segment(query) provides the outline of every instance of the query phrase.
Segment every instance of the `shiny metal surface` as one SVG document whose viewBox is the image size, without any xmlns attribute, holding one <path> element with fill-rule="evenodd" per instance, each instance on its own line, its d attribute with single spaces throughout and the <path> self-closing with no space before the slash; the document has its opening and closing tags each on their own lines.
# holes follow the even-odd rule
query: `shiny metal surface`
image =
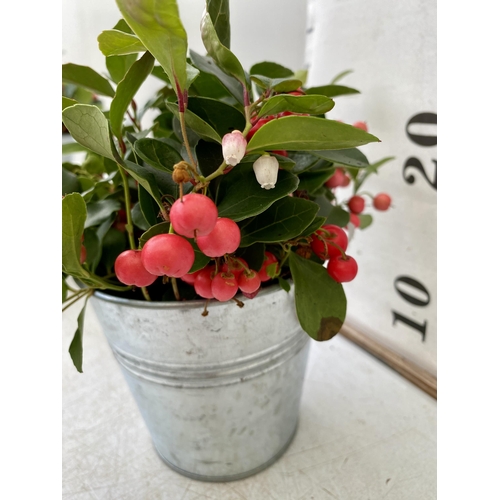
<svg viewBox="0 0 500 500">
<path fill-rule="evenodd" d="M 159 455 L 175 470 L 189 477 L 206 481 L 226 481 L 243 478 L 267 467 L 283 453 L 292 439 L 297 426 L 300 400 L 310 340 L 297 322 L 292 291 L 288 294 L 278 287 L 270 287 L 251 300 L 243 298 L 244 308 L 239 308 L 234 302 L 209 304 L 209 316 L 202 316 L 204 301 L 177 303 L 150 303 L 116 298 L 97 291 L 91 299 L 98 318 L 150 432 Z"/>
</svg>

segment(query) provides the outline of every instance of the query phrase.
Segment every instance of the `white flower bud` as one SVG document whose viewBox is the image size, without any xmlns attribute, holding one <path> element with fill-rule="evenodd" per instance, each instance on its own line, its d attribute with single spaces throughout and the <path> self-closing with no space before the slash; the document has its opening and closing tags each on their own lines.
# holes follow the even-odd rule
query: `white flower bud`
<svg viewBox="0 0 500 500">
<path fill-rule="evenodd" d="M 277 181 L 279 167 L 279 163 L 277 159 L 273 156 L 267 155 L 263 155 L 258 159 L 254 162 L 253 167 L 257 180 L 261 186 L 263 188 L 268 190 L 274 188 Z"/>
<path fill-rule="evenodd" d="M 246 151 L 247 142 L 242 133 L 238 130 L 235 130 L 231 133 L 225 134 L 222 141 L 223 158 L 227 165 L 234 166 L 238 164 L 244 156 Z"/>
</svg>

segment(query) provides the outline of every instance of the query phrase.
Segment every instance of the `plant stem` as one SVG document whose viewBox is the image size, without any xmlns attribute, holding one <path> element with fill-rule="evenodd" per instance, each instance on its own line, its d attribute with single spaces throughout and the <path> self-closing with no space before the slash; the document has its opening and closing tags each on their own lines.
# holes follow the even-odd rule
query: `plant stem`
<svg viewBox="0 0 500 500">
<path fill-rule="evenodd" d="M 87 293 L 87 289 L 82 289 L 80 290 L 75 292 L 72 296 L 68 297 L 64 302 L 65 303 L 72 300 L 76 297 L 78 297 L 79 298 Z"/>
<path fill-rule="evenodd" d="M 79 300 L 83 297 L 87 295 L 89 296 L 93 293 L 93 289 L 88 289 L 90 290 L 84 290 L 86 291 L 82 294 L 79 294 L 75 299 L 71 301 L 64 307 L 63 306 L 62 312 L 63 312 L 68 309 L 68 308 Z M 73 295 L 72 299 L 74 297 Z"/>
<path fill-rule="evenodd" d="M 196 169 L 196 163 L 192 155 L 188 139 L 186 127 L 185 120 L 184 112 L 179 112 L 179 119 L 181 126 L 181 128 L 184 144 L 186 148 L 188 156 L 192 165 L 192 167 Z"/>
<path fill-rule="evenodd" d="M 179 301 L 181 300 L 177 284 L 177 282 L 176 278 L 171 277 L 171 282 L 175 297 L 177 301 Z"/>
<path fill-rule="evenodd" d="M 127 231 L 128 235 L 129 243 L 131 249 L 134 250 L 136 249 L 133 232 L 133 226 L 131 212 L 131 205 L 130 192 L 128 184 L 128 180 L 125 171 L 121 165 L 118 162 L 117 165 L 121 175 L 123 184 L 125 200 L 125 205 L 127 220 L 125 227 Z"/>
<path fill-rule="evenodd" d="M 151 301 L 151 299 L 148 291 L 146 287 L 141 287 L 141 291 L 146 301 Z"/>
</svg>

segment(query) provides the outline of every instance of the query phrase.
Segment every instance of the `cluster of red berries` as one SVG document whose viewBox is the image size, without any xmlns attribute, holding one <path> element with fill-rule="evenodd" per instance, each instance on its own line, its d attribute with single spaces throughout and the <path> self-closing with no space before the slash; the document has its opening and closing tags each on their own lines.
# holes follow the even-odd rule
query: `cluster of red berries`
<svg viewBox="0 0 500 500">
<path fill-rule="evenodd" d="M 340 227 L 332 224 L 328 224 L 323 226 L 312 235 L 311 249 L 318 257 L 324 261 L 328 261 L 327 266 L 327 271 L 332 278 L 339 283 L 352 281 L 356 277 L 358 270 L 358 266 L 356 260 L 345 253 L 347 249 L 348 239 L 346 232 Z"/>
<path fill-rule="evenodd" d="M 121 253 L 115 261 L 115 272 L 119 281 L 125 284 L 142 287 L 151 285 L 159 276 L 178 278 L 194 286 L 196 293 L 204 298 L 215 298 L 220 301 L 231 300 L 240 289 L 244 294 L 256 294 L 262 282 L 271 278 L 267 272 L 268 266 L 278 260 L 273 255 L 267 252 L 266 259 L 262 267 L 258 272 L 249 268 L 244 259 L 229 257 L 240 246 L 241 234 L 238 225 L 231 219 L 219 217 L 217 207 L 209 197 L 201 194 L 191 193 L 175 201 L 170 210 L 170 222 L 175 233 L 154 235 L 146 242 L 141 250 L 128 250 Z M 211 258 L 226 257 L 226 261 L 219 271 L 213 263 L 196 272 L 189 274 L 195 259 L 193 247 L 186 238 L 194 238 L 201 252 Z"/>
</svg>

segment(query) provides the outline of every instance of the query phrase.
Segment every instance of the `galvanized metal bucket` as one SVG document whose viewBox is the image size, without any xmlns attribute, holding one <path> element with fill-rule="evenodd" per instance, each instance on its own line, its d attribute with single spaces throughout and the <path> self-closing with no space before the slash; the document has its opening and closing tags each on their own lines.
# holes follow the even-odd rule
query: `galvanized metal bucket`
<svg viewBox="0 0 500 500">
<path fill-rule="evenodd" d="M 97 291 L 91 299 L 106 336 L 147 425 L 158 453 L 168 465 L 183 475 L 205 481 L 229 481 L 243 478 L 258 472 L 270 465 L 285 451 L 293 438 L 298 423 L 299 407 L 310 339 L 300 326 L 296 317 L 293 295 L 273 285 L 251 300 L 243 298 L 244 307 L 240 308 L 234 302 L 209 304 L 209 316 L 202 316 L 204 301 L 195 301 L 179 303 L 138 301 L 118 298 Z"/>
</svg>

